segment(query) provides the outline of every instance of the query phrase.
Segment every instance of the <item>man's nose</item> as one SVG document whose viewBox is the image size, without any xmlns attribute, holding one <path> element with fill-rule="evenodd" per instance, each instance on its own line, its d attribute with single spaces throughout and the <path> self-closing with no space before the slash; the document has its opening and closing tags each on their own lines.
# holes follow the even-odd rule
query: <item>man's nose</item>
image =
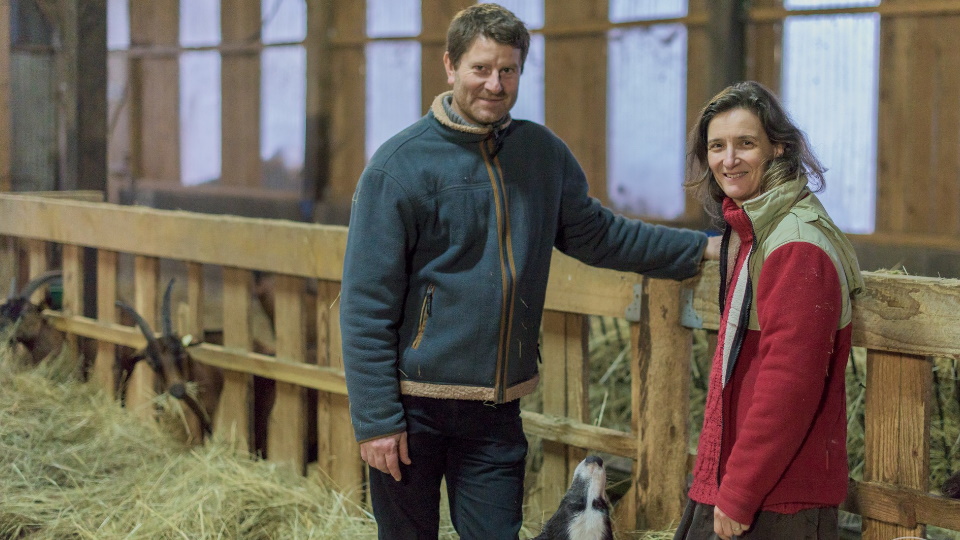
<svg viewBox="0 0 960 540">
<path fill-rule="evenodd" d="M 495 72 L 487 78 L 485 85 L 485 89 L 489 92 L 496 94 L 498 94 L 502 91 L 502 87 L 501 76 L 499 72 Z"/>
</svg>

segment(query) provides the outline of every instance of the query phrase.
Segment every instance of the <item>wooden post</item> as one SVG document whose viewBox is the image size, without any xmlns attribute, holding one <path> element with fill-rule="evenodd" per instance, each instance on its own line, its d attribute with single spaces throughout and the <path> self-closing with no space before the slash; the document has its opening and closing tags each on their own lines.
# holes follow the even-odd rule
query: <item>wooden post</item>
<svg viewBox="0 0 960 540">
<path fill-rule="evenodd" d="M 365 51 L 362 44 L 351 44 L 339 44 L 332 48 L 328 68 L 337 75 L 333 81 L 329 103 L 331 113 L 330 122 L 330 177 L 323 197 L 324 203 L 334 209 L 341 208 L 348 209 L 358 180 L 365 163 L 365 100 L 360 98 L 365 95 Z M 366 18 L 365 3 L 352 0 L 333 0 L 332 36 L 339 38 L 346 38 L 366 35 Z"/>
<path fill-rule="evenodd" d="M 606 127 L 607 64 L 606 60 L 607 42 L 606 33 L 552 37 L 545 42 L 545 123 L 565 141 L 576 156 L 589 180 L 590 194 L 603 201 L 607 200 L 607 156 Z M 581 0 L 551 0 L 545 3 L 545 32 L 554 27 L 566 27 L 593 24 L 605 24 L 609 21 L 608 2 L 604 0 L 585 2 Z"/>
<path fill-rule="evenodd" d="M 307 34 L 304 44 L 306 56 L 306 114 L 305 147 L 302 194 L 304 199 L 316 203 L 321 199 L 323 190 L 329 181 L 330 167 L 329 147 L 330 143 L 330 112 L 328 105 L 333 75 L 329 66 L 329 59 L 332 52 L 329 39 L 332 16 L 332 2 L 324 0 L 307 0 Z"/>
<path fill-rule="evenodd" d="M 262 182 L 260 148 L 261 54 L 250 50 L 227 50 L 222 52 L 221 74 L 222 152 L 221 181 L 222 185 L 258 187 Z M 261 2 L 248 0 L 221 0 L 221 32 L 223 45 L 244 45 L 261 32 Z"/>
<path fill-rule="evenodd" d="M 589 381 L 586 361 L 586 323 L 583 315 L 551 311 L 544 311 L 543 324 L 541 382 L 544 414 L 573 419 L 582 422 L 589 422 L 589 406 L 588 401 Z M 586 455 L 585 450 L 550 441 L 543 441 L 543 463 L 541 471 L 541 496 L 540 507 L 546 512 L 557 508 L 568 487 L 575 467 Z"/>
<path fill-rule="evenodd" d="M 97 317 L 101 322 L 112 323 L 118 322 L 117 311 L 115 304 L 117 297 L 117 270 L 118 252 L 102 249 L 97 251 Z M 116 346 L 106 341 L 99 341 L 97 356 L 94 366 L 92 379 L 109 395 L 113 397 L 117 386 L 114 369 Z"/>
<path fill-rule="evenodd" d="M 869 350 L 867 358 L 867 373 L 865 402 L 864 481 L 888 483 L 927 492 L 930 472 L 930 407 L 933 384 L 932 365 L 928 358 L 911 355 L 880 352 Z M 907 523 L 903 522 L 903 516 L 890 515 L 888 522 L 864 518 L 861 537 L 865 540 L 886 540 L 905 537 L 924 537 L 925 527 L 917 523 L 915 515 L 907 516 Z"/>
<path fill-rule="evenodd" d="M 155 331 L 159 327 L 157 323 L 157 297 L 159 273 L 159 259 L 154 257 L 136 256 L 134 262 L 134 300 L 133 307 Z M 141 418 L 153 420 L 155 416 L 153 410 L 155 375 L 146 361 L 137 362 L 128 382 L 125 402 L 127 407 Z"/>
<path fill-rule="evenodd" d="M 350 498 L 360 504 L 363 500 L 363 493 L 359 489 L 363 482 L 365 465 L 361 459 L 350 417 L 347 395 L 320 392 L 318 396 L 318 458 L 323 479 L 330 481 L 338 491 L 349 494 Z M 318 365 L 343 370 L 343 363 L 340 328 L 339 297 L 340 283 L 332 281 L 319 281 L 318 286 L 317 311 L 318 336 L 317 351 Z"/>
<path fill-rule="evenodd" d="M 130 72 L 132 108 L 131 151 L 132 172 L 134 177 L 180 184 L 179 61 L 178 55 L 158 55 L 133 58 Z M 179 46 L 179 0 L 152 0 L 148 2 L 136 1 L 130 3 L 131 46 Z"/>
<path fill-rule="evenodd" d="M 304 474 L 306 463 L 306 412 L 305 389 L 298 384 L 276 381 L 276 400 L 270 414 L 268 434 L 268 459 L 277 462 L 283 462 L 293 466 L 300 474 Z M 303 279 L 294 276 L 276 275 L 275 328 L 277 343 L 277 358 L 284 361 L 301 363 L 305 361 L 305 343 L 303 299 Z"/>
<path fill-rule="evenodd" d="M 632 371 L 633 397 L 633 428 L 639 442 L 632 481 L 637 508 L 637 529 L 661 529 L 678 520 L 685 504 L 688 457 L 690 366 L 692 351 L 692 333 L 680 324 L 681 284 L 673 281 L 644 278 L 641 300 L 640 322 L 636 324 L 637 349 Z"/>
<path fill-rule="evenodd" d="M 247 374 L 224 370 L 224 383 L 214 423 L 214 436 L 229 442 L 240 449 L 253 450 L 253 442 L 251 434 L 252 378 Z M 252 343 L 248 322 L 251 300 L 250 285 L 252 278 L 250 271 L 229 267 L 223 267 L 223 317 L 224 347 L 250 350 Z"/>
<path fill-rule="evenodd" d="M 11 29 L 10 24 L 11 6 L 9 0 L 0 2 L 0 41 L 0 192 L 11 191 L 11 156 L 10 149 L 12 145 L 10 89 L 11 89 L 11 65 L 10 44 Z"/>
</svg>

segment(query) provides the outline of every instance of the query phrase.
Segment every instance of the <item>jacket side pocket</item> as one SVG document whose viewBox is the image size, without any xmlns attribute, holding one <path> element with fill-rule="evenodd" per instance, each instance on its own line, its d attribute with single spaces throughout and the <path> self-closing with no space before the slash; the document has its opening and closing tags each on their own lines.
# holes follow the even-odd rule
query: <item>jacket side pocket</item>
<svg viewBox="0 0 960 540">
<path fill-rule="evenodd" d="M 427 322 L 431 314 L 432 308 L 432 298 L 435 287 L 432 283 L 428 287 L 422 303 L 419 320 L 417 334 L 411 346 L 412 349 L 418 349 L 422 341 Z"/>
</svg>

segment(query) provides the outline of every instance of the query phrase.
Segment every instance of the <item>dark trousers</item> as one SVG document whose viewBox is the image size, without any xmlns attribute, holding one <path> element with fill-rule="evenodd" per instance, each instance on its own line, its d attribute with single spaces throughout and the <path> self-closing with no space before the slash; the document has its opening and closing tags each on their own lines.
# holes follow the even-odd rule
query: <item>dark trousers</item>
<svg viewBox="0 0 960 540">
<path fill-rule="evenodd" d="M 435 399 L 404 396 L 403 400 L 408 428 L 408 447 L 412 465 L 401 465 L 402 480 L 398 483 L 389 475 L 368 467 L 370 494 L 381 540 L 434 539 L 438 537 L 441 481 L 445 476 L 452 523 L 463 540 L 516 540 L 522 524 L 523 489 L 527 444 L 519 414 L 519 401 L 498 405 L 475 401 Z"/>
<path fill-rule="evenodd" d="M 763 511 L 759 512 L 750 529 L 742 535 L 732 537 L 748 540 L 836 540 L 839 536 L 838 510 L 835 506 L 802 510 L 794 514 L 784 514 Z M 714 540 L 719 538 L 714 532 L 714 506 L 689 501 L 686 507 L 673 540 Z"/>
</svg>

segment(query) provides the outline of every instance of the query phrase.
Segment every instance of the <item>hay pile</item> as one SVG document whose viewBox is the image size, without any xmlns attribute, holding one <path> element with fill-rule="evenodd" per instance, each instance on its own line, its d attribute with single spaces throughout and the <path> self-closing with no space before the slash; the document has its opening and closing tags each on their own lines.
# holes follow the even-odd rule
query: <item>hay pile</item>
<svg viewBox="0 0 960 540">
<path fill-rule="evenodd" d="M 259 461 L 216 443 L 189 451 L 162 430 L 162 424 L 146 425 L 88 386 L 61 375 L 69 363 L 55 358 L 32 370 L 24 370 L 13 361 L 9 351 L 0 351 L 0 494 L 0 538 L 64 539 L 70 538 L 285 539 L 377 538 L 373 519 L 345 495 L 326 489 L 286 468 Z"/>
</svg>

